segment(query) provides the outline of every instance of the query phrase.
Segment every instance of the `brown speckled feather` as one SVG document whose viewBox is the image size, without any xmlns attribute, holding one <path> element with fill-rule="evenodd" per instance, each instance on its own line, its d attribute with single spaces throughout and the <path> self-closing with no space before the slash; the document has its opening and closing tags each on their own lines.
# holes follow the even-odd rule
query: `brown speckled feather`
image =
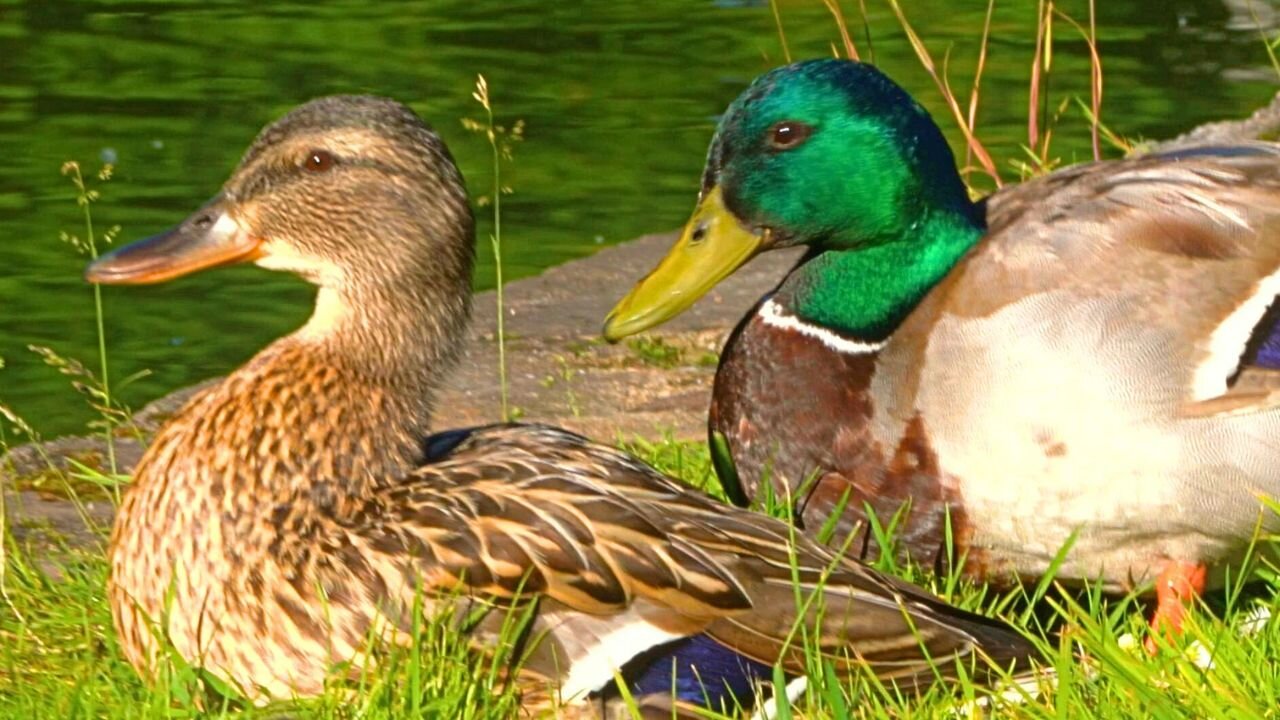
<svg viewBox="0 0 1280 720">
<path fill-rule="evenodd" d="M 823 528 L 836 510 L 844 509 L 833 529 L 834 542 L 842 544 L 854 533 L 850 553 L 866 561 L 879 556 L 865 511 L 868 506 L 883 525 L 902 512 L 904 520 L 894 538 L 914 558 L 928 562 L 945 557 L 946 515 L 950 507 L 952 527 L 961 527 L 966 519 L 953 491 L 939 483 L 936 456 L 915 436 L 906 436 L 895 446 L 887 447 L 872 435 L 870 421 L 877 409 L 868 387 L 876 366 L 877 352 L 852 355 L 832 351 L 821 340 L 769 326 L 754 311 L 744 318 L 727 342 L 717 372 L 709 419 L 709 431 L 725 436 L 743 494 L 758 498 L 763 483 L 772 482 L 777 498 L 791 497 L 799 526 L 812 534 Z"/>
<path fill-rule="evenodd" d="M 737 512 L 662 475 L 625 454 L 551 427 L 498 426 L 476 432 L 447 458 L 418 469 L 400 486 L 388 492 L 385 506 L 393 521 L 384 524 L 421 541 L 421 552 L 441 588 L 461 580 L 476 592 L 508 595 L 517 589 L 546 595 L 574 611 L 596 614 L 619 612 L 640 598 L 698 625 L 714 637 L 758 660 L 773 663 L 795 621 L 793 573 L 807 592 L 825 586 L 826 615 L 820 626 L 820 646 L 835 658 L 850 652 L 887 677 L 932 673 L 921 661 L 921 644 L 935 659 L 974 651 L 972 638 L 951 622 L 953 610 L 910 585 L 875 574 L 801 537 L 792 542 L 785 524 L 748 513 Z M 793 659 L 787 667 L 802 670 Z"/>
</svg>

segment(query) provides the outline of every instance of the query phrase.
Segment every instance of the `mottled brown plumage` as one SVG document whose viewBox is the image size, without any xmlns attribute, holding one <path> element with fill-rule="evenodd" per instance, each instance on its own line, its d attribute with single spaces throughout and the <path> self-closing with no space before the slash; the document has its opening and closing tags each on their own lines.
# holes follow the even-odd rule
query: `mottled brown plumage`
<svg viewBox="0 0 1280 720">
<path fill-rule="evenodd" d="M 89 279 L 104 282 L 148 282 L 239 259 L 298 273 L 320 287 L 313 319 L 192 400 L 157 434 L 138 468 L 112 533 L 109 595 L 124 651 L 144 675 L 155 672 L 161 636 L 185 659 L 240 687 L 254 701 L 320 693 L 335 664 L 350 661 L 358 668 L 370 638 L 401 641 L 420 591 L 427 614 L 475 604 L 538 603 L 529 637 L 540 640 L 519 675 L 527 709 L 566 703 L 584 712 L 613 711 L 608 684 L 644 651 L 700 636 L 740 657 L 803 672 L 803 658 L 783 645 L 796 618 L 792 572 L 805 592 L 820 592 L 826 612 L 808 614 L 821 649 L 843 673 L 861 666 L 910 687 L 985 656 L 1003 664 L 1024 662 L 1034 651 L 1018 634 L 997 622 L 955 609 L 910 585 L 882 576 L 805 539 L 791 542 L 787 525 L 717 503 L 616 450 L 546 426 L 503 425 L 430 436 L 433 390 L 453 361 L 467 312 L 474 231 L 460 177 L 439 138 L 402 105 L 376 98 L 338 97 L 305 104 L 265 130 L 217 197 L 174 232 L 113 252 L 90 267 Z M 494 647 L 500 612 L 468 630 L 478 651 Z M 645 696 L 646 707 L 664 708 L 674 700 Z"/>
</svg>

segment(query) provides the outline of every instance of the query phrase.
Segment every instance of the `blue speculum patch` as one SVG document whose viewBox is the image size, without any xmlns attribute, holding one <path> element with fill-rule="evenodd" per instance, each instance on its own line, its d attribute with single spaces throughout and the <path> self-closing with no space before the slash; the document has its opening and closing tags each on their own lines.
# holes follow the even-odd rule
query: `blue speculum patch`
<svg viewBox="0 0 1280 720">
<path fill-rule="evenodd" d="M 1250 343 L 1251 351 L 1246 351 L 1245 364 L 1263 368 L 1280 370 L 1280 309 L 1273 305 L 1255 329 Z"/>
<path fill-rule="evenodd" d="M 731 708 L 736 703 L 745 707 L 750 705 L 756 683 L 771 680 L 771 667 L 746 657 L 704 635 L 697 635 L 662 646 L 633 665 L 628 684 L 632 695 L 637 697 L 650 694 L 670 694 L 674 688 L 676 697 L 681 700 L 717 707 L 723 705 Z"/>
<path fill-rule="evenodd" d="M 1270 369 L 1280 369 L 1280 323 L 1275 323 L 1265 330 L 1267 334 L 1258 349 L 1254 364 L 1258 366 Z"/>
</svg>

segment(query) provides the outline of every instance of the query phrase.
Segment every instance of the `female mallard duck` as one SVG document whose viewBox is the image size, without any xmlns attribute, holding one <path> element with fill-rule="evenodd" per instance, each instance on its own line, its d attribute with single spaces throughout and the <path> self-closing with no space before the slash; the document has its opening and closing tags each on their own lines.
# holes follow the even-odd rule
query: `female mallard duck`
<svg viewBox="0 0 1280 720">
<path fill-rule="evenodd" d="M 1259 526 L 1277 526 L 1258 496 L 1280 496 L 1280 339 L 1272 303 L 1280 289 L 1280 146 L 1262 143 L 1199 149 L 1072 167 L 998 193 L 985 205 L 970 202 L 941 131 L 907 93 L 870 65 L 828 59 L 791 65 L 762 75 L 728 108 L 711 143 L 698 207 L 671 253 L 612 311 L 603 332 L 613 340 L 670 319 L 759 251 L 804 244 L 810 251 L 740 323 L 726 344 L 716 378 L 709 424 L 721 479 L 741 496 L 755 496 L 767 482 L 796 498 L 800 522 L 817 529 L 836 511 L 843 532 L 866 526 L 868 508 L 883 522 L 909 504 L 898 534 L 901 547 L 925 563 L 941 558 L 948 527 L 966 571 L 989 578 L 1037 577 L 1046 572 L 1069 541 L 1074 542 L 1057 578 L 1102 580 L 1112 590 L 1158 579 L 1159 619 L 1178 624 L 1178 596 L 1203 589 L 1206 568 L 1240 556 Z"/>
<path fill-rule="evenodd" d="M 419 590 L 430 613 L 459 597 L 537 601 L 531 637 L 543 638 L 517 675 L 529 709 L 562 703 L 592 712 L 610 711 L 615 670 L 648 707 L 661 709 L 677 686 L 676 707 L 741 699 L 774 662 L 801 673 L 804 660 L 784 642 L 796 617 L 791 576 L 794 555 L 802 588 L 819 592 L 828 609 L 817 625 L 821 648 L 846 673 L 863 663 L 880 676 L 909 684 L 934 676 L 932 657 L 944 673 L 979 655 L 1007 664 L 1031 656 L 1032 646 L 1005 625 L 960 610 L 803 539 L 789 543 L 786 524 L 723 506 L 617 451 L 548 427 L 505 425 L 428 436 L 434 390 L 453 361 L 469 307 L 474 227 L 461 178 L 443 142 L 407 108 L 387 99 L 338 96 L 306 103 L 263 131 L 219 195 L 172 231 L 112 252 L 89 266 L 87 278 L 98 283 L 151 283 L 234 261 L 294 272 L 319 286 L 315 314 L 302 329 L 277 341 L 221 382 L 196 396 L 154 437 L 118 515 L 111 541 L 110 602 L 125 653 L 144 675 L 154 671 L 161 636 L 181 655 L 260 700 L 319 693 L 334 664 L 360 660 L 374 627 L 406 628 Z M 496 623 L 481 622 L 471 637 L 480 650 L 495 643 Z"/>
</svg>

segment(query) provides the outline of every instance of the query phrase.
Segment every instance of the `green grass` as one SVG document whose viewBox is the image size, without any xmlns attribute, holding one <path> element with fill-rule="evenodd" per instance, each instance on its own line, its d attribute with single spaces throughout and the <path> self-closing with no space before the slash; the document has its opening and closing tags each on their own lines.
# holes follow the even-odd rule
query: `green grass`
<svg viewBox="0 0 1280 720">
<path fill-rule="evenodd" d="M 641 335 L 627 340 L 627 346 L 636 356 L 642 364 L 665 369 L 670 369 L 680 365 L 683 360 L 683 352 L 680 348 L 669 343 L 661 337 L 653 335 Z"/>
<path fill-rule="evenodd" d="M 25 546 L 6 528 L 0 604 L 0 718 L 316 717 L 320 718 L 513 717 L 516 700 L 489 662 L 470 655 L 460 637 L 444 621 L 426 621 L 413 633 L 415 645 L 385 654 L 378 669 L 317 699 L 259 709 L 238 706 L 202 689 L 200 672 L 172 663 L 156 686 L 144 686 L 124 660 L 114 634 L 104 593 L 107 565 L 100 551 Z M 1256 607 L 1275 609 L 1280 602 L 1280 582 L 1273 568 L 1260 560 L 1253 563 L 1255 582 L 1243 593 L 1238 582 L 1208 595 L 1206 607 L 1195 608 L 1187 635 L 1153 658 L 1137 649 L 1146 632 L 1142 607 L 1130 598 L 1105 598 L 1093 591 L 1065 592 L 1052 583 L 1003 593 L 950 576 L 939 577 L 883 557 L 877 567 L 925 586 L 961 606 L 1005 617 L 1039 640 L 1049 654 L 1059 683 L 1028 703 L 1000 706 L 999 717 L 1184 717 L 1263 718 L 1280 716 L 1274 698 L 1280 696 L 1280 624 L 1270 623 L 1253 635 L 1239 631 Z M 813 718 L 970 717 L 968 703 L 987 694 L 968 682 L 953 689 L 937 688 L 920 697 L 903 696 L 868 677 L 837 679 L 825 665 L 814 663 L 811 683 L 793 716 Z M 719 494 L 704 445 L 666 439 L 630 442 L 625 447 L 650 463 L 712 493 Z M 1188 646 L 1195 642 L 1213 650 L 1214 667 L 1206 671 L 1196 666 Z M 788 511 L 780 502 L 765 510 L 785 516 Z M 804 644 L 803 632 L 798 629 L 796 643 Z"/>
<path fill-rule="evenodd" d="M 412 633 L 413 645 L 383 655 L 379 669 L 320 698 L 260 709 L 244 706 L 213 693 L 198 670 L 173 662 L 156 685 L 146 687 L 124 660 L 114 634 L 104 592 L 108 566 L 101 554 L 68 550 L 56 560 L 57 580 L 9 535 L 5 539 L 7 550 L 4 568 L 6 599 L 0 614 L 0 718 L 132 718 L 235 717 L 382 718 L 428 717 L 499 718 L 513 716 L 516 699 L 493 671 L 496 664 L 471 658 L 461 637 L 444 621 L 425 622 Z"/>
</svg>

